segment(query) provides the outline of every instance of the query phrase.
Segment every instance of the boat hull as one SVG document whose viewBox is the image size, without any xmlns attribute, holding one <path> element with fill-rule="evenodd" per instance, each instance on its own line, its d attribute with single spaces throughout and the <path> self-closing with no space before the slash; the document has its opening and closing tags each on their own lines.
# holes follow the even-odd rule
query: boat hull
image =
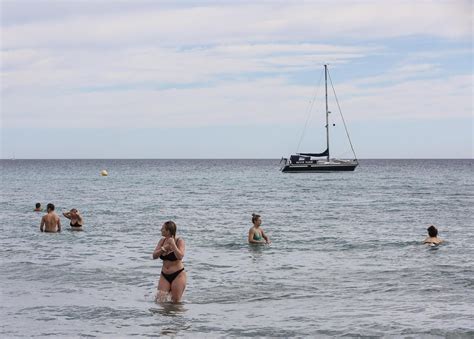
<svg viewBox="0 0 474 339">
<path fill-rule="evenodd" d="M 358 164 L 359 163 L 325 163 L 321 164 L 287 164 L 282 167 L 281 171 L 285 173 L 293 173 L 314 172 L 329 172 L 350 171 L 354 171 Z"/>
</svg>

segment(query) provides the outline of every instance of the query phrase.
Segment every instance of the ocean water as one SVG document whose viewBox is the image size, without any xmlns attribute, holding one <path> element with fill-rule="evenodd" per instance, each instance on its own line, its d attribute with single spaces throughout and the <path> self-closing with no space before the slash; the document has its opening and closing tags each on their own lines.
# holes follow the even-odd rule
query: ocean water
<svg viewBox="0 0 474 339">
<path fill-rule="evenodd" d="M 286 174 L 280 172 L 277 160 L 1 160 L 0 239 L 1 266 L 0 285 L 0 337 L 7 337 L 175 337 L 313 337 L 336 336 L 474 337 L 474 219 L 473 160 L 363 160 L 354 173 Z M 156 304 L 153 299 L 161 266 L 160 260 L 151 260 L 151 254 L 160 236 L 160 226 L 168 219 L 176 220 L 179 235 L 186 241 L 185 267 L 188 275 L 188 284 L 181 304 Z M 62 218 L 64 232 L 57 235 L 39 232 L 41 213 L 32 212 L 36 202 L 56 204 L 57 213 L 77 207 L 85 219 L 85 232 L 70 232 L 67 219 Z M 245 242 L 253 211 L 262 215 L 262 227 L 274 242 L 269 246 L 251 246 Z M 445 243 L 435 249 L 421 244 L 430 223 L 436 224 Z M 103 168 L 109 170 L 108 178 L 98 175 Z"/>
</svg>

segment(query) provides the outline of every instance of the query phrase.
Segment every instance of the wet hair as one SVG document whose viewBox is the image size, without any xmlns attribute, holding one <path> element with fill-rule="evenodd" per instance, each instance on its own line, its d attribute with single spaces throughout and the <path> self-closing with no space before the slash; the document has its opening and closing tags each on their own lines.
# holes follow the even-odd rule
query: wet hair
<svg viewBox="0 0 474 339">
<path fill-rule="evenodd" d="M 252 214 L 252 223 L 256 224 L 255 223 L 261 216 L 257 214 L 253 213 Z"/>
<path fill-rule="evenodd" d="M 41 204 L 40 203 L 36 203 L 35 206 L 36 208 L 40 208 L 41 206 Z"/>
<path fill-rule="evenodd" d="M 78 212 L 76 208 L 73 208 L 69 211 L 72 212 L 77 213 Z"/>
<path fill-rule="evenodd" d="M 164 223 L 165 228 L 170 234 L 173 238 L 176 236 L 176 232 L 177 228 L 176 223 L 170 220 Z"/>
<path fill-rule="evenodd" d="M 438 232 L 437 228 L 433 225 L 432 225 L 428 227 L 427 230 L 430 237 L 437 237 L 438 233 Z"/>
<path fill-rule="evenodd" d="M 48 203 L 47 206 L 47 210 L 49 210 L 54 211 L 55 207 L 54 204 L 50 203 Z"/>
</svg>

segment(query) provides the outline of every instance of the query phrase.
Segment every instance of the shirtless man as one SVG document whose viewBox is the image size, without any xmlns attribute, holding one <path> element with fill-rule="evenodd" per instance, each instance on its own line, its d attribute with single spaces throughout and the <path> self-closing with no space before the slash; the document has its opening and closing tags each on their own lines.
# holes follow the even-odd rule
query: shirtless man
<svg viewBox="0 0 474 339">
<path fill-rule="evenodd" d="M 437 228 L 433 225 L 431 225 L 427 228 L 428 234 L 428 236 L 424 241 L 425 244 L 436 245 L 438 245 L 444 241 L 442 239 L 438 237 L 438 232 Z"/>
<path fill-rule="evenodd" d="M 53 203 L 48 203 L 47 206 L 47 214 L 42 217 L 40 227 L 41 232 L 61 232 L 61 224 L 59 216 L 54 212 L 55 207 Z"/>
</svg>

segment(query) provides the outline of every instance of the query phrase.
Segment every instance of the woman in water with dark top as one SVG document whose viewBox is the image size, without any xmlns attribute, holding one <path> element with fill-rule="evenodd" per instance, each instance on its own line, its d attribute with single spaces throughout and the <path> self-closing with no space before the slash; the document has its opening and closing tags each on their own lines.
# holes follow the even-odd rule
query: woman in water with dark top
<svg viewBox="0 0 474 339">
<path fill-rule="evenodd" d="M 186 286 L 187 277 L 182 260 L 185 254 L 185 241 L 181 238 L 176 238 L 176 233 L 177 225 L 172 221 L 168 221 L 163 224 L 161 231 L 162 238 L 158 243 L 153 253 L 153 259 L 159 259 L 163 260 L 163 264 L 158 286 L 158 293 L 156 297 L 156 301 L 165 301 L 169 292 L 171 295 L 171 301 L 175 303 L 180 302 L 181 298 Z"/>
<path fill-rule="evenodd" d="M 83 219 L 78 210 L 74 208 L 67 212 L 63 213 L 63 216 L 69 219 L 70 219 L 70 225 L 72 230 L 76 230 L 80 231 L 84 229 L 82 229 L 83 223 Z"/>
<path fill-rule="evenodd" d="M 267 235 L 265 234 L 263 229 L 260 226 L 262 222 L 260 215 L 256 214 L 252 214 L 252 220 L 253 226 L 249 229 L 248 238 L 248 242 L 254 244 L 266 244 L 264 243 L 270 244 L 271 242 Z"/>
<path fill-rule="evenodd" d="M 427 228 L 428 234 L 429 236 L 424 240 L 424 244 L 437 245 L 439 244 L 444 241 L 442 239 L 438 237 L 438 232 L 437 228 L 433 225 L 432 225 Z"/>
</svg>

